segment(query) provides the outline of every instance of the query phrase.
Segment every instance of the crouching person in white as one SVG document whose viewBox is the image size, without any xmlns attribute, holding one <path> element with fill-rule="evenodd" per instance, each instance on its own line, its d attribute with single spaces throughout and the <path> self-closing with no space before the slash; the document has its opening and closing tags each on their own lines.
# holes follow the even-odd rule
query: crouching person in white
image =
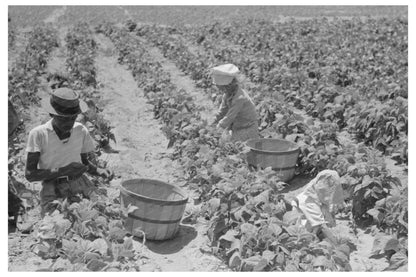
<svg viewBox="0 0 416 277">
<path fill-rule="evenodd" d="M 291 201 L 291 205 L 296 208 L 298 212 L 302 213 L 301 221 L 309 231 L 314 233 L 323 239 L 326 238 L 333 243 L 336 242 L 335 237 L 328 227 L 335 227 L 335 220 L 331 212 L 332 208 L 343 204 L 344 198 L 344 193 L 341 184 L 341 179 L 337 172 L 333 170 L 323 170 L 312 180 L 307 184 L 305 188 L 295 199 Z"/>
</svg>

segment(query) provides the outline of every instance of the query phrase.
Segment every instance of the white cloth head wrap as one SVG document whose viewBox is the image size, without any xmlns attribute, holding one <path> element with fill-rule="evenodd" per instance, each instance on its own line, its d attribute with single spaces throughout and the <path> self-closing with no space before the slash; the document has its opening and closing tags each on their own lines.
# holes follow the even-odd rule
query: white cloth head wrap
<svg viewBox="0 0 416 277">
<path fill-rule="evenodd" d="M 232 82 L 233 79 L 238 75 L 239 71 L 239 70 L 235 65 L 231 64 L 225 64 L 212 68 L 212 76 L 214 84 L 219 85 L 226 85 Z"/>
</svg>

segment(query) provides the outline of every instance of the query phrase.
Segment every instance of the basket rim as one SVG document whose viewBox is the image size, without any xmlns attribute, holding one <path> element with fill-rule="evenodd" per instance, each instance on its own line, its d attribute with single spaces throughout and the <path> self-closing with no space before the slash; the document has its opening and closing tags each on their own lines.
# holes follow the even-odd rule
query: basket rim
<svg viewBox="0 0 416 277">
<path fill-rule="evenodd" d="M 257 139 L 251 139 L 246 141 L 245 144 L 251 150 L 259 153 L 272 154 L 270 155 L 277 154 L 292 154 L 300 151 L 300 146 L 295 143 L 287 140 L 281 139 L 267 138 L 263 138 Z M 295 148 L 287 151 L 273 151 L 258 149 L 250 146 L 249 143 L 251 143 L 255 141 L 280 141 L 288 143 L 294 146 L 295 146 Z"/>
<path fill-rule="evenodd" d="M 145 201 L 145 202 L 149 202 L 163 204 L 172 204 L 177 205 L 186 204 L 188 201 L 189 197 L 186 192 L 182 189 L 174 185 L 158 180 L 154 179 L 142 178 L 135 178 L 133 179 L 129 179 L 122 181 L 120 187 L 121 193 L 132 195 Z M 141 182 L 141 181 L 157 183 L 159 183 L 167 186 L 173 188 L 173 190 L 179 194 L 183 197 L 183 199 L 177 200 L 166 200 L 150 197 L 133 192 L 129 190 L 123 186 L 125 183 L 132 182 L 130 183 L 137 182 Z"/>
</svg>

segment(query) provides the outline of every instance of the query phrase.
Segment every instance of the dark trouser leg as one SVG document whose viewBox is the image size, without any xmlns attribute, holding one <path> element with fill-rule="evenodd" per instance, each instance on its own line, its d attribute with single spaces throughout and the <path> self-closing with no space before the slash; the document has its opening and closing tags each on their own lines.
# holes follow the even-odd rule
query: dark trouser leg
<svg viewBox="0 0 416 277">
<path fill-rule="evenodd" d="M 43 182 L 42 184 L 42 188 L 40 192 L 41 216 L 44 217 L 46 213 L 51 213 L 57 208 L 56 204 L 52 203 L 53 201 L 58 199 L 58 197 L 55 191 L 56 187 L 54 182 Z"/>
<path fill-rule="evenodd" d="M 70 182 L 71 190 L 72 194 L 82 194 L 82 196 L 91 200 L 94 201 L 98 200 L 98 196 L 96 187 L 94 185 L 86 175 L 82 175 L 81 177 L 75 180 Z"/>
<path fill-rule="evenodd" d="M 43 218 L 46 213 L 51 213 L 56 209 L 58 205 L 51 202 L 60 198 L 68 198 L 70 202 L 72 201 L 79 202 L 75 200 L 77 194 L 82 194 L 84 197 L 95 201 L 99 199 L 96 189 L 92 182 L 88 178 L 87 176 L 83 175 L 81 177 L 75 180 L 70 181 L 66 183 L 55 184 L 55 182 L 44 182 L 42 185 L 42 189 L 40 193 L 41 203 L 41 215 Z"/>
</svg>

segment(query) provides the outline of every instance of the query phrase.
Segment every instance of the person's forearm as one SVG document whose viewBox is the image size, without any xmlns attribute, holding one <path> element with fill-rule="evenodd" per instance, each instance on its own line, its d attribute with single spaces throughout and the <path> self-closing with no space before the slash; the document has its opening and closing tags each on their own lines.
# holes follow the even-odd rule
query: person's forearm
<svg viewBox="0 0 416 277">
<path fill-rule="evenodd" d="M 228 109 L 224 109 L 220 110 L 215 116 L 215 119 L 213 123 L 213 124 L 217 124 L 220 120 L 222 120 L 227 113 Z"/>
<path fill-rule="evenodd" d="M 95 166 L 92 162 L 88 161 L 88 165 L 87 163 L 88 168 L 87 172 L 92 175 L 96 175 L 97 176 L 99 175 L 97 171 L 97 166 Z"/>
<path fill-rule="evenodd" d="M 217 125 L 222 128 L 225 129 L 230 129 L 231 126 L 237 116 L 244 106 L 244 102 L 241 100 L 236 100 L 227 112 L 227 114 L 221 119 Z"/>
<path fill-rule="evenodd" d="M 99 175 L 97 170 L 97 166 L 92 162 L 91 161 L 90 159 L 92 159 L 92 154 L 90 153 L 82 153 L 81 156 L 82 163 L 88 167 L 87 173 L 91 174 L 92 175 L 98 176 Z"/>
<path fill-rule="evenodd" d="M 229 108 L 226 103 L 225 96 L 223 96 L 219 110 L 215 116 L 215 120 L 214 120 L 213 124 L 217 124 L 227 113 Z"/>
<path fill-rule="evenodd" d="M 25 176 L 28 181 L 30 182 L 43 181 L 52 180 L 57 178 L 61 176 L 62 174 L 59 173 L 59 169 L 52 170 L 48 169 L 38 169 L 34 170 L 26 170 Z"/>
<path fill-rule="evenodd" d="M 336 243 L 336 239 L 332 232 L 325 226 L 323 226 L 321 230 L 324 235 L 330 242 L 334 244 Z"/>
</svg>

